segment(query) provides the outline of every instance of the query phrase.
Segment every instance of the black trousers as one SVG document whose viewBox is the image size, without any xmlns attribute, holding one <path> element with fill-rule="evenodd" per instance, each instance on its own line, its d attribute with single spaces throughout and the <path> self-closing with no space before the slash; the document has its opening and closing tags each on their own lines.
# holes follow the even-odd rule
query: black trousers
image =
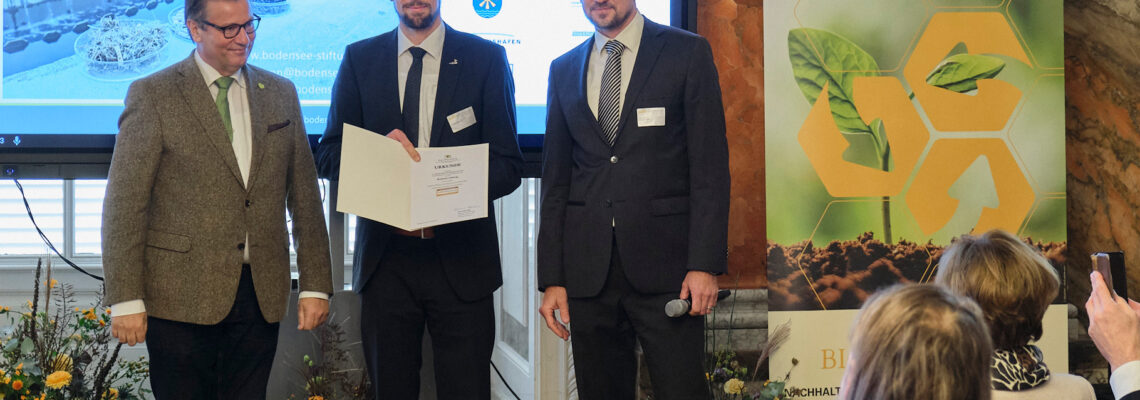
<svg viewBox="0 0 1140 400">
<path fill-rule="evenodd" d="M 635 352 L 635 343 L 640 342 L 647 363 L 654 392 L 654 399 L 698 400 L 710 397 L 704 374 L 704 344 L 703 317 L 684 316 L 677 318 L 667 317 L 664 312 L 665 303 L 679 296 L 680 286 L 676 292 L 656 294 L 640 294 L 629 284 L 620 261 L 615 243 L 607 280 L 601 292 L 595 297 L 569 299 L 570 327 L 578 392 L 582 400 L 635 399 L 637 362 Z"/>
<path fill-rule="evenodd" d="M 218 325 L 200 325 L 148 317 L 147 346 L 150 361 L 151 383 L 155 400 L 265 399 L 267 385 L 277 346 L 279 323 L 268 323 L 262 315 L 256 297 L 249 266 L 243 268 L 234 304 L 229 314 Z"/>
<path fill-rule="evenodd" d="M 435 239 L 422 239 L 393 235 L 380 262 L 379 267 L 360 292 L 362 341 L 367 366 L 377 399 L 418 399 L 424 328 L 429 330 L 433 349 L 437 399 L 490 399 L 490 365 L 495 333 L 493 299 L 491 295 L 471 303 L 459 299 L 445 276 Z"/>
</svg>

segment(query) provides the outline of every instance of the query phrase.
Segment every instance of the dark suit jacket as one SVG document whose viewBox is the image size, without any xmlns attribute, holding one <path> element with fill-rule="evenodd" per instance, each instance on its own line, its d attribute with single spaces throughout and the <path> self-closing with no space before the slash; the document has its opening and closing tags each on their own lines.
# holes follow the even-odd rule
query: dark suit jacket
<svg viewBox="0 0 1140 400">
<path fill-rule="evenodd" d="M 644 293 L 679 292 L 686 272 L 693 269 L 723 274 L 726 266 L 729 177 L 725 124 L 717 74 L 708 42 L 700 36 L 645 20 L 641 41 L 621 113 L 618 136 L 612 147 L 604 141 L 602 130 L 587 103 L 586 88 L 587 63 L 594 44 L 593 37 L 554 61 L 551 65 L 542 180 L 541 222 L 538 240 L 538 280 L 540 287 L 564 286 L 572 297 L 592 296 L 600 291 L 606 279 L 615 238 L 627 277 L 635 289 Z M 637 109 L 665 107 L 665 126 L 638 127 Z"/>
<path fill-rule="evenodd" d="M 208 87 L 193 56 L 131 84 L 120 121 L 105 195 L 102 232 L 103 260 L 107 281 L 106 305 L 142 298 L 149 316 L 198 324 L 217 324 L 232 308 L 241 274 L 246 233 L 256 294 L 263 316 L 269 322 L 278 322 L 285 312 L 290 290 L 290 265 L 286 210 L 291 215 L 301 290 L 332 293 L 329 245 L 319 188 L 294 85 L 289 80 L 249 65 L 243 67 L 250 110 L 253 148 L 248 185 L 243 182 L 237 160 Z"/>
<path fill-rule="evenodd" d="M 1122 397 L 1121 400 L 1140 400 L 1140 391 L 1136 391 L 1129 393 Z"/>
<path fill-rule="evenodd" d="M 489 202 L 512 192 L 521 184 L 522 157 L 517 142 L 513 79 L 506 60 L 505 50 L 501 46 L 469 34 L 457 31 L 448 26 L 445 32 L 430 142 L 431 148 L 489 143 Z M 327 128 L 315 153 L 320 176 L 335 180 L 339 177 L 343 123 L 349 123 L 383 135 L 403 127 L 398 84 L 397 51 L 398 34 L 395 30 L 351 44 L 347 48 L 334 86 Z M 494 213 L 488 204 L 488 218 L 435 226 L 436 239 L 449 282 L 462 299 L 473 300 L 488 295 L 501 285 L 502 280 Z M 360 217 L 357 224 L 354 260 L 353 290 L 359 292 L 377 269 L 393 227 Z M 452 131 L 446 117 L 468 107 L 473 108 L 477 123 L 457 132 Z"/>
</svg>

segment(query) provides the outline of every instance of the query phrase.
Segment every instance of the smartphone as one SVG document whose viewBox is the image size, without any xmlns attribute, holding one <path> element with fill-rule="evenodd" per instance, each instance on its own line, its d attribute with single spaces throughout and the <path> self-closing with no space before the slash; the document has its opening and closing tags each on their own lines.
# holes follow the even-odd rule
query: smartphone
<svg viewBox="0 0 1140 400">
<path fill-rule="evenodd" d="M 1092 255 L 1093 266 L 1101 274 L 1105 281 L 1106 285 L 1113 293 L 1114 297 L 1119 296 L 1127 296 L 1127 281 L 1125 273 L 1124 258 L 1123 252 L 1099 252 Z"/>
</svg>

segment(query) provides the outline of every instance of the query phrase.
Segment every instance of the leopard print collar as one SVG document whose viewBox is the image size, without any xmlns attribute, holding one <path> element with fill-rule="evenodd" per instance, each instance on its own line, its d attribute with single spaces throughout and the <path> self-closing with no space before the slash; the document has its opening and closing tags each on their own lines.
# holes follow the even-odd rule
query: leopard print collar
<svg viewBox="0 0 1140 400">
<path fill-rule="evenodd" d="M 1037 346 L 1031 345 L 1010 349 L 999 349 L 994 352 L 991 368 L 991 385 L 994 390 L 1011 391 L 1026 390 L 1043 385 L 1050 380 L 1050 372 L 1043 360 L 1043 354 Z"/>
</svg>

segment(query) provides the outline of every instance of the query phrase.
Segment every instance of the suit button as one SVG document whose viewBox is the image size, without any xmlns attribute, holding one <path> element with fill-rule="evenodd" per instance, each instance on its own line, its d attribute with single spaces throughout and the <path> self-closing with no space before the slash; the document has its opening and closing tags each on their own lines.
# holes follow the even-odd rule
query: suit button
<svg viewBox="0 0 1140 400">
<path fill-rule="evenodd" d="M 237 249 L 240 250 L 244 250 L 245 248 L 245 243 L 241 243 L 237 245 Z"/>
<path fill-rule="evenodd" d="M 608 208 L 612 207 L 612 201 L 610 200 L 606 200 L 605 203 L 605 207 Z"/>
<path fill-rule="evenodd" d="M 245 199 L 245 207 L 247 207 L 247 208 L 251 206 L 251 201 L 247 199 L 246 201 Z"/>
<path fill-rule="evenodd" d="M 612 156 L 611 155 L 610 161 L 613 165 L 614 164 L 618 163 L 619 159 L 616 155 Z"/>
</svg>

